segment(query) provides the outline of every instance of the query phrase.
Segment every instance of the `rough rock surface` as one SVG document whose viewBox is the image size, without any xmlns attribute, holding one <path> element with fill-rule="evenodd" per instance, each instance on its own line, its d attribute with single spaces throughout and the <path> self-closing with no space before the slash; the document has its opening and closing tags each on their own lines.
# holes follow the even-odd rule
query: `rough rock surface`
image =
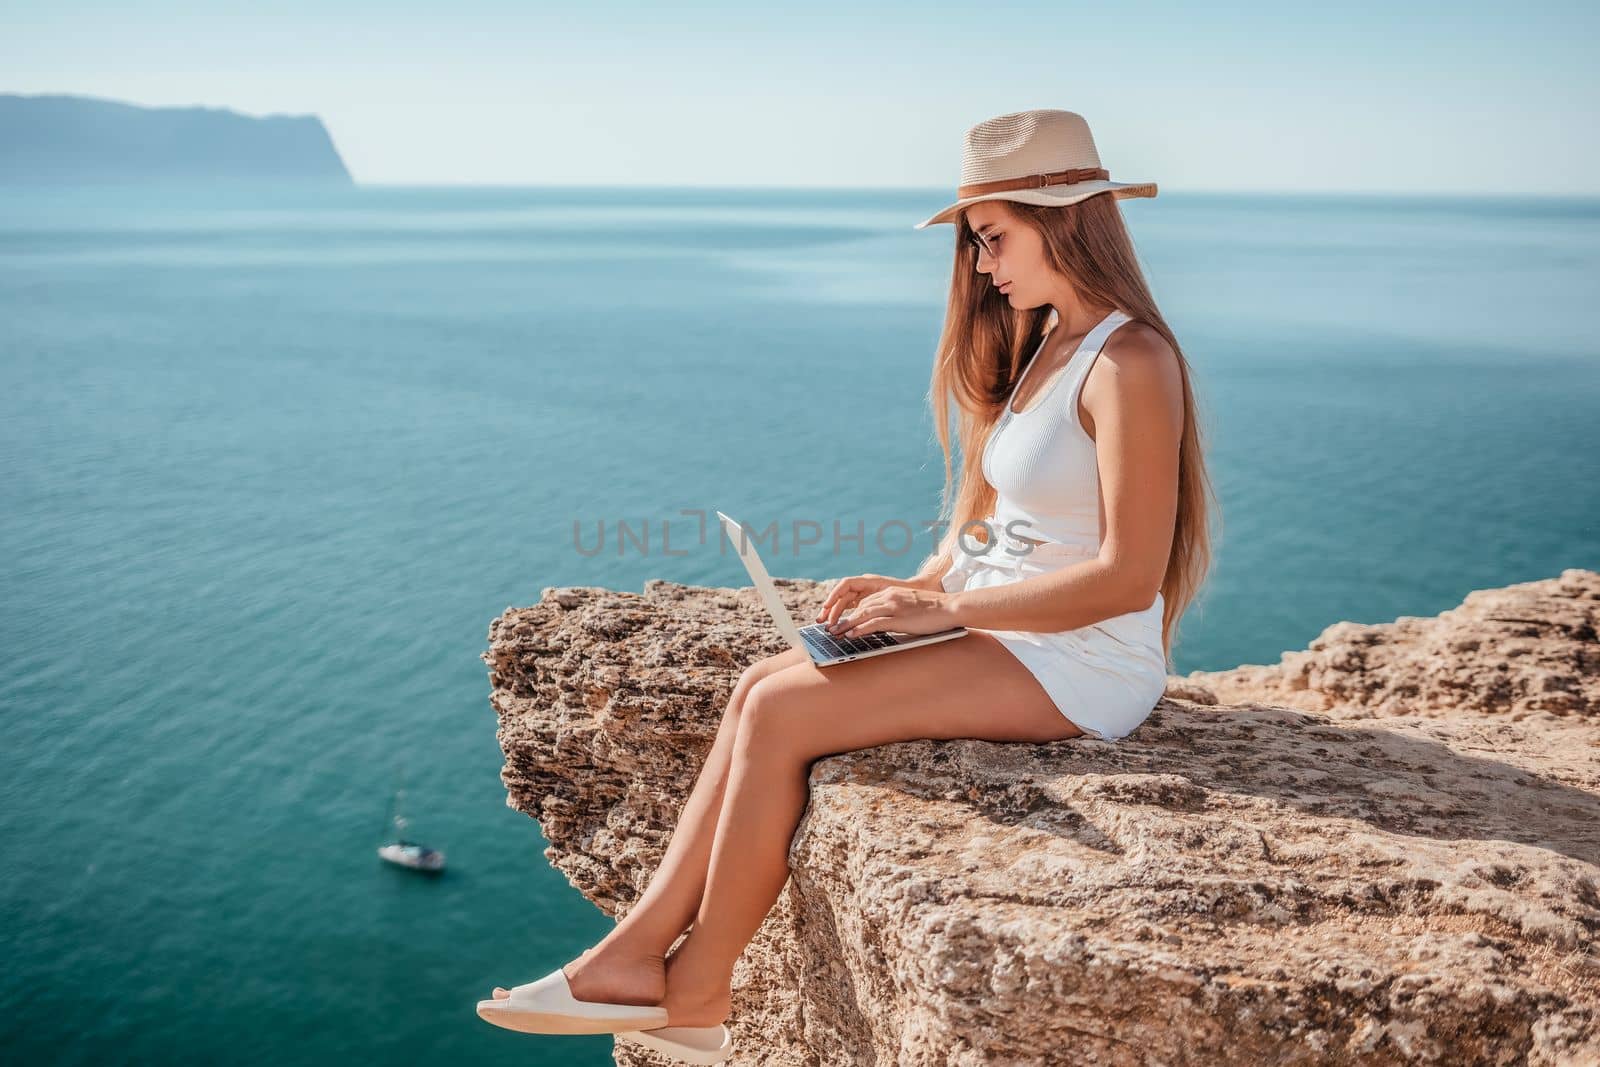
<svg viewBox="0 0 1600 1067">
<path fill-rule="evenodd" d="M 1372 626 L 1339 623 L 1279 664 L 1170 678 L 1165 699 L 1133 735 L 1114 742 L 1083 738 L 1041 745 L 962 740 L 898 743 L 816 761 L 810 803 L 791 847 L 792 879 L 735 972 L 735 1064 L 1600 1064 L 1600 573 L 1570 569 L 1557 578 L 1477 592 L 1443 615 Z M 488 661 L 510 805 L 540 820 L 552 864 L 605 912 L 620 918 L 649 882 L 741 668 L 783 647 L 751 590 L 705 589 L 652 580 L 640 595 L 595 588 L 546 589 L 539 605 L 509 610 L 491 624 Z M 821 602 L 823 584 L 777 580 L 797 615 Z M 618 1042 L 618 1063 L 658 1063 L 652 1053 Z"/>
</svg>

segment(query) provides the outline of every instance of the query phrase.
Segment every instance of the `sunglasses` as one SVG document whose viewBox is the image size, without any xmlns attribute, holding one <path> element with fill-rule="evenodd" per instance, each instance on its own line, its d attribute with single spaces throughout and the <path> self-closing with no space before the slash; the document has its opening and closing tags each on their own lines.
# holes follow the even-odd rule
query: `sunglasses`
<svg viewBox="0 0 1600 1067">
<path fill-rule="evenodd" d="M 996 235 L 992 238 L 988 238 L 974 229 L 970 234 L 968 239 L 978 256 L 986 252 L 993 258 L 997 256 L 997 248 L 1001 235 Z"/>
</svg>

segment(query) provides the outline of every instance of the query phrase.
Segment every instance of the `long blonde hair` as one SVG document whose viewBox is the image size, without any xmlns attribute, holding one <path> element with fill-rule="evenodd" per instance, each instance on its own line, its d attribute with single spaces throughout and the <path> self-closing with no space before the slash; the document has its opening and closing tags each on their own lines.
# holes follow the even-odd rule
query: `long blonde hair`
<svg viewBox="0 0 1600 1067">
<path fill-rule="evenodd" d="M 945 477 L 939 518 L 950 523 L 937 548 L 924 559 L 920 570 L 928 570 L 952 550 L 965 525 L 990 515 L 998 494 L 982 473 L 979 457 L 1021 373 L 1042 344 L 1053 309 L 1049 306 L 1016 311 L 977 269 L 971 229 L 963 211 L 955 221 L 955 256 L 944 327 L 935 358 L 929 393 L 937 435 L 944 454 Z M 1160 590 L 1163 597 L 1162 644 L 1170 671 L 1177 623 L 1196 595 L 1211 565 L 1213 545 L 1207 521 L 1216 503 L 1205 465 L 1189 366 L 1176 339 L 1154 303 L 1114 196 L 1105 192 L 1067 206 L 1051 207 L 1004 201 L 1014 216 L 1040 233 L 1048 259 L 1087 304 L 1113 307 L 1156 330 L 1177 354 L 1183 384 L 1184 418 L 1180 447 L 1177 509 L 1172 547 Z M 951 400 L 957 408 L 957 430 L 963 461 L 959 487 L 952 498 L 953 470 L 949 425 Z M 969 542 L 987 542 L 983 526 L 974 526 L 963 534 Z"/>
</svg>

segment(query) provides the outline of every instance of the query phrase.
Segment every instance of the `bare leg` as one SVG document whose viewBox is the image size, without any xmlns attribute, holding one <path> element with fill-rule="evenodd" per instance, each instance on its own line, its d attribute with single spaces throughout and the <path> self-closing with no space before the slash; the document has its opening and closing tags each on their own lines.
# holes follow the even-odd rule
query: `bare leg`
<svg viewBox="0 0 1600 1067">
<path fill-rule="evenodd" d="M 736 737 L 729 780 L 711 852 L 707 883 L 691 932 L 667 962 L 668 992 L 660 1004 L 668 1009 L 671 1026 L 709 1026 L 725 1020 L 730 1009 L 733 966 L 778 898 L 788 876 L 787 853 L 807 801 L 810 764 L 825 755 L 915 738 L 980 738 L 1001 741 L 1047 742 L 1079 736 L 1082 732 L 1063 716 L 1030 673 L 987 632 L 974 630 L 966 638 L 820 670 L 808 662 L 788 667 L 758 682 L 747 698 Z"/>
<path fill-rule="evenodd" d="M 605 938 L 563 968 L 576 999 L 621 1004 L 658 1004 L 666 992 L 665 958 L 670 948 L 694 919 L 704 889 L 714 834 L 727 780 L 738 723 L 749 692 L 760 679 L 807 659 L 804 653 L 792 649 L 753 664 L 743 672 L 728 700 L 718 733 L 672 835 L 666 851 L 645 892 Z M 492 996 L 504 999 L 510 990 L 496 986 Z"/>
</svg>

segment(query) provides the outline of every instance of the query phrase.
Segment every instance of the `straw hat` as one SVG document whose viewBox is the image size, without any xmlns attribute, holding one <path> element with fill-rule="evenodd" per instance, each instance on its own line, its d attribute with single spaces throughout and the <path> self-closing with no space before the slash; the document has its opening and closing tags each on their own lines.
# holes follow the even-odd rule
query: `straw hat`
<svg viewBox="0 0 1600 1067">
<path fill-rule="evenodd" d="M 1065 206 L 1109 190 L 1115 199 L 1157 196 L 1155 182 L 1114 182 L 1101 164 L 1087 121 L 1073 111 L 1040 109 L 1001 115 L 972 126 L 966 133 L 957 201 L 913 228 L 920 229 L 936 223 L 953 222 L 962 209 L 975 202 L 1000 199 L 1046 206 Z"/>
</svg>

